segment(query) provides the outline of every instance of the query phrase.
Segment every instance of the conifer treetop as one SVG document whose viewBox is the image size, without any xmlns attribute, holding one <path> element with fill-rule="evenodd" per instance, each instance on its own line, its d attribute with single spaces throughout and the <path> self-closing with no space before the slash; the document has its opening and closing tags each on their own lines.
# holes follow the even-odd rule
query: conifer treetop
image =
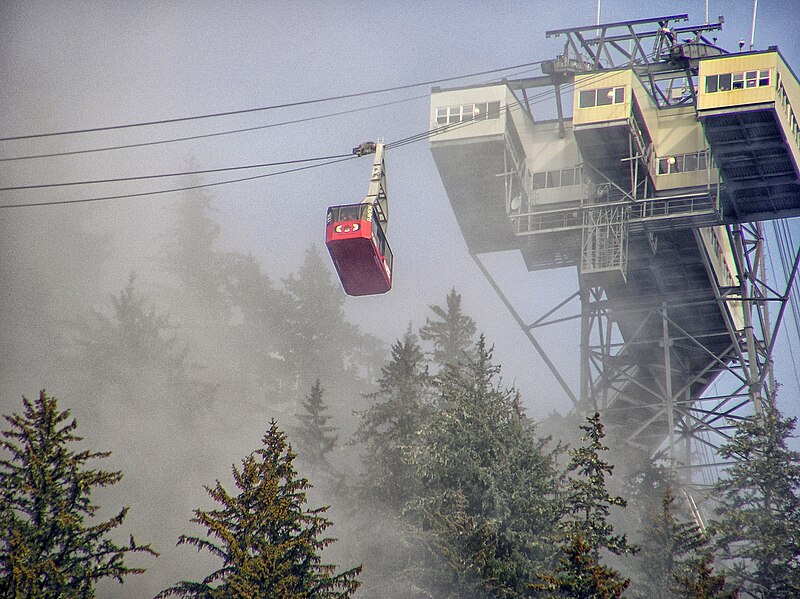
<svg viewBox="0 0 800 599">
<path fill-rule="evenodd" d="M 426 317 L 426 324 L 419 331 L 420 336 L 423 341 L 432 341 L 434 346 L 432 354 L 433 360 L 443 367 L 448 365 L 456 366 L 470 357 L 469 351 L 473 343 L 473 338 L 476 332 L 476 326 L 474 320 L 469 316 L 463 313 L 461 307 L 461 295 L 453 288 L 446 297 L 446 307 L 435 305 L 428 306 L 439 320 L 432 320 Z"/>
<path fill-rule="evenodd" d="M 311 487 L 307 479 L 299 477 L 292 464 L 296 456 L 287 442 L 285 435 L 273 419 L 259 449 L 244 458 L 241 468 L 231 467 L 237 494 L 230 494 L 218 480 L 213 487 L 205 487 L 210 496 L 220 507 L 210 511 L 196 510 L 192 521 L 206 528 L 206 537 L 182 535 L 177 544 L 194 546 L 199 551 L 206 551 L 223 560 L 222 566 L 198 582 L 184 581 L 160 593 L 157 597 L 230 597 L 242 599 L 256 597 L 318 598 L 322 599 L 350 597 L 359 585 L 360 566 L 337 574 L 335 565 L 321 563 L 321 551 L 335 540 L 321 535 L 332 524 L 324 515 L 328 508 L 305 509 L 306 491 Z"/>
<path fill-rule="evenodd" d="M 93 488 L 112 486 L 121 480 L 122 472 L 88 468 L 90 461 L 110 456 L 110 452 L 71 449 L 83 439 L 76 434 L 77 421 L 70 418 L 70 410 L 58 410 L 57 400 L 42 390 L 34 403 L 23 397 L 24 413 L 3 417 L 10 427 L 2 432 L 0 447 L 9 457 L 0 460 L 0 596 L 78 598 L 94 597 L 94 583 L 106 577 L 121 583 L 127 575 L 144 573 L 144 569 L 126 565 L 125 558 L 132 553 L 158 554 L 148 545 L 138 545 L 131 535 L 128 545 L 118 545 L 109 538 L 109 533 L 122 524 L 129 508 L 122 508 L 116 516 L 93 525 L 88 524 L 100 507 L 90 501 Z"/>
</svg>

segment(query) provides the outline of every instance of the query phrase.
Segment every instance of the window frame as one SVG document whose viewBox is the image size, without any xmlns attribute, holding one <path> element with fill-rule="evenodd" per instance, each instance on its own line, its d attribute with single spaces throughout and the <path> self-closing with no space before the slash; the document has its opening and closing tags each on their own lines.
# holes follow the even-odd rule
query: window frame
<svg viewBox="0 0 800 599">
<path fill-rule="evenodd" d="M 582 90 L 579 91 L 578 102 L 578 108 L 590 108 L 623 104 L 626 102 L 626 86 L 613 86 L 609 87 L 597 88 Z"/>
</svg>

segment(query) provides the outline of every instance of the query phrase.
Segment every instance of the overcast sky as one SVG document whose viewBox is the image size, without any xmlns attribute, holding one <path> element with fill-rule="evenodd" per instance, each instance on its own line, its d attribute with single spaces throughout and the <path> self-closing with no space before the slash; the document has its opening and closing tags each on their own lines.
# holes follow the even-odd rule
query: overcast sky
<svg viewBox="0 0 800 599">
<path fill-rule="evenodd" d="M 546 39 L 545 30 L 594 24 L 597 8 L 596 0 L 494 2 L 411 1 L 269 2 L 0 1 L 0 137 L 94 128 L 270 106 L 436 80 L 552 58 L 562 49 L 563 39 Z M 0 414 L 20 410 L 19 395 L 33 397 L 43 385 L 59 397 L 59 380 L 47 366 L 49 346 L 36 304 L 46 299 L 51 307 L 71 303 L 60 295 L 71 279 L 88 281 L 72 305 L 107 309 L 108 296 L 119 292 L 135 268 L 145 288 L 158 270 L 154 262 L 179 193 L 46 208 L 0 209 L 0 390 Z M 383 136 L 388 143 L 428 130 L 430 84 L 401 91 L 280 110 L 112 131 L 0 142 L 0 158 L 149 142 L 269 125 L 251 132 L 96 153 L 0 162 L 0 187 L 123 177 L 238 166 L 349 153 L 354 145 Z M 386 153 L 391 217 L 388 234 L 395 258 L 394 290 L 383 296 L 347 299 L 346 314 L 364 330 L 390 343 L 402 335 L 411 320 L 416 328 L 424 323 L 428 303 L 442 304 L 453 286 L 463 295 L 464 308 L 494 344 L 507 383 L 516 382 L 533 417 L 570 409 L 569 401 L 470 258 L 425 140 Z M 293 174 L 210 188 L 222 230 L 221 247 L 255 255 L 274 281 L 296 270 L 309 244 L 323 244 L 326 206 L 360 201 L 367 191 L 371 157 Z M 528 323 L 577 290 L 576 269 L 528 273 L 518 252 L 486 256 L 485 262 Z M 787 62 L 800 73 L 800 14 L 793 1 L 760 0 L 754 48 L 778 45 Z M 186 179 L 157 180 L 0 193 L 0 204 L 79 199 L 180 187 Z M 688 13 L 692 24 L 704 22 L 706 2 L 699 0 L 631 1 L 603 0 L 600 13 L 604 22 Z M 238 432 L 240 437 L 205 447 L 203 470 L 181 494 L 193 506 L 207 484 L 256 445 L 259 433 Z M 750 44 L 752 1 L 709 1 L 710 20 L 725 16 L 718 44 L 733 51 L 741 38 Z M 577 323 L 539 332 L 541 343 L 575 387 L 578 365 Z M 776 374 L 783 387 L 781 408 L 789 415 L 800 415 L 800 391 L 786 336 L 782 334 L 776 356 Z M 90 440 L 125 457 L 112 430 L 91 432 Z M 78 220 L 99 236 L 76 242 L 63 224 Z M 155 445 L 174 434 L 154 426 L 141 433 Z M 205 183 L 258 173 L 240 171 L 202 177 Z M 113 268 L 95 272 L 97 259 L 107 251 Z M 137 508 L 130 518 L 150 519 L 154 527 L 161 522 Z M 182 506 L 174 525 L 188 521 L 188 507 Z M 144 585 L 175 578 L 162 572 Z M 489 75 L 452 83 L 484 83 Z M 73 407 L 78 398 L 61 397 L 65 407 Z M 529 68 L 508 75 L 539 75 Z M 344 116 L 324 115 L 370 107 Z M 285 121 L 312 118 L 306 122 L 276 126 Z M 800 227 L 794 219 L 794 239 L 800 239 Z M 2 236 L 14 232 L 14 246 Z"/>
<path fill-rule="evenodd" d="M 594 0 L 506 2 L 178 2 L 5 2 L 0 3 L 0 137 L 105 126 L 259 107 L 415 83 L 551 58 L 560 51 L 563 40 L 545 38 L 545 30 L 595 23 L 597 4 Z M 0 143 L 0 158 L 189 136 L 311 117 L 403 99 L 407 102 L 309 122 L 185 142 L 82 155 L 0 163 L 0 183 L 10 185 L 107 178 L 243 165 L 346 153 L 359 142 L 383 136 L 388 143 L 428 129 L 428 85 L 409 90 L 299 108 L 109 132 Z M 409 321 L 422 325 L 427 303 L 441 303 L 451 286 L 463 293 L 465 308 L 490 335 L 509 382 L 516 380 L 529 402 L 535 394 L 538 414 L 569 407 L 551 377 L 468 256 L 425 140 L 390 152 L 387 157 L 391 220 L 389 237 L 395 256 L 395 289 L 385 296 L 347 300 L 347 312 L 364 329 L 390 342 L 403 333 Z M 255 254 L 274 278 L 294 270 L 310 242 L 322 242 L 325 206 L 361 200 L 367 189 L 370 158 L 295 174 L 213 188 L 225 247 Z M 105 294 L 121 288 L 130 268 L 141 268 L 154 253 L 162 221 L 177 197 L 176 193 L 83 206 L 26 209 L 25 222 L 42 223 L 36 244 L 47 244 L 49 220 L 71 211 L 81 213 L 100 231 L 112 231 L 116 245 L 126 248 L 117 281 L 109 281 Z M 532 319 L 576 289 L 576 270 L 527 273 L 518 254 L 501 254 L 485 260 L 525 317 Z M 760 1 L 754 47 L 778 46 L 790 65 L 800 69 L 799 15 L 787 2 Z M 706 1 L 653 2 L 605 0 L 600 8 L 604 22 L 689 12 L 691 24 L 705 20 Z M 0 193 L 2 203 L 92 197 L 179 186 L 183 179 L 160 180 L 122 185 Z M 731 50 L 751 34 L 752 2 L 709 1 L 710 20 L 726 16 L 718 44 Z M 577 369 L 577 342 L 564 342 L 564 331 L 540 333 L 554 360 L 573 375 Z M 777 356 L 778 375 L 787 389 L 798 389 L 784 348 Z M 11 390 L 11 398 L 38 385 L 32 372 L 28 388 Z M 205 177 L 204 182 L 234 177 L 227 173 Z M 3 210 L 2 219 L 24 218 Z"/>
</svg>

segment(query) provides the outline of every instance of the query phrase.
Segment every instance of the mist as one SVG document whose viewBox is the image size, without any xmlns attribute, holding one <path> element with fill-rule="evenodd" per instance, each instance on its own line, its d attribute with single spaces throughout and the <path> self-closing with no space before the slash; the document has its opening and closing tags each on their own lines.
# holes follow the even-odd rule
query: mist
<svg viewBox="0 0 800 599">
<path fill-rule="evenodd" d="M 342 292 L 323 244 L 326 206 L 361 201 L 369 184 L 370 157 L 311 170 L 197 190 L 63 205 L 56 203 L 144 193 L 235 178 L 224 174 L 0 192 L 0 205 L 51 202 L 52 206 L 0 209 L 0 414 L 20 412 L 22 395 L 32 400 L 44 388 L 75 416 L 85 447 L 113 454 L 95 466 L 124 472 L 121 483 L 93 494 L 104 518 L 131 506 L 117 540 L 124 543 L 130 533 L 162 554 L 129 559 L 147 573 L 97 587 L 100 597 L 149 597 L 180 580 L 201 579 L 217 562 L 189 547 L 175 547 L 179 535 L 202 533 L 189 522 L 194 510 L 213 507 L 204 489 L 219 480 L 230 490 L 231 468 L 256 448 L 273 417 L 299 452 L 299 473 L 311 480 L 310 506 L 330 505 L 334 543 L 325 558 L 346 568 L 372 558 L 375 568 L 363 576 L 372 589 L 396 559 L 402 524 L 376 507 L 354 502 L 350 486 L 370 457 L 352 439 L 393 343 L 410 328 L 417 331 L 453 288 L 463 296 L 463 308 L 491 343 L 505 383 L 519 388 L 527 415 L 541 423 L 536 431 L 576 443 L 580 434 L 567 397 L 471 260 L 424 141 L 387 153 L 391 221 L 387 232 L 395 257 L 395 288 L 383 297 L 347 298 Z M 164 4 L 3 2 L 0 15 L 0 138 L 80 130 L 297 102 L 470 73 L 555 56 L 562 42 L 545 39 L 544 30 L 594 21 L 595 2 L 574 0 L 565 4 L 511 3 L 507 5 L 330 3 L 169 6 Z M 363 141 L 401 139 L 428 130 L 428 85 L 405 92 L 211 119 L 0 142 L 0 185 L 6 187 L 172 173 L 343 154 Z M 518 253 L 499 253 L 483 260 L 528 322 L 572 292 L 577 276 L 565 270 L 530 275 Z M 305 459 L 298 433 L 298 411 L 316 379 L 320 379 L 339 440 L 327 465 Z M 573 322 L 540 333 L 550 358 L 575 382 L 578 324 Z M 766 6 L 762 45 L 778 43 L 797 65 L 798 48 L 784 14 Z M 635 2 L 608 3 L 606 21 L 654 16 Z M 746 12 L 737 8 L 723 34 L 728 46 L 750 31 Z M 79 154 L 64 153 L 169 140 L 265 126 L 237 134 Z M 372 546 L 364 542 L 366 526 L 385 541 Z M 704 3 L 679 3 L 699 17 Z M 785 395 L 798 395 L 787 373 Z M 18 160 L 12 158 L 55 153 L 64 155 Z M 790 373 L 788 358 L 777 367 Z"/>
</svg>

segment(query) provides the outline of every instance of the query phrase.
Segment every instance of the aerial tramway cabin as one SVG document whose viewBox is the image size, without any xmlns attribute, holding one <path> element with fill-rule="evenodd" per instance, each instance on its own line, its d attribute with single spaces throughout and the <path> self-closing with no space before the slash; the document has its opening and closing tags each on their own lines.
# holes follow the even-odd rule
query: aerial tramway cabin
<svg viewBox="0 0 800 599">
<path fill-rule="evenodd" d="M 338 275 L 346 294 L 354 296 L 380 294 L 388 292 L 392 285 L 392 276 L 393 256 L 380 222 L 379 213 L 380 208 L 377 203 L 359 203 L 328 207 L 327 211 L 326 228 L 326 244 Z"/>
</svg>

